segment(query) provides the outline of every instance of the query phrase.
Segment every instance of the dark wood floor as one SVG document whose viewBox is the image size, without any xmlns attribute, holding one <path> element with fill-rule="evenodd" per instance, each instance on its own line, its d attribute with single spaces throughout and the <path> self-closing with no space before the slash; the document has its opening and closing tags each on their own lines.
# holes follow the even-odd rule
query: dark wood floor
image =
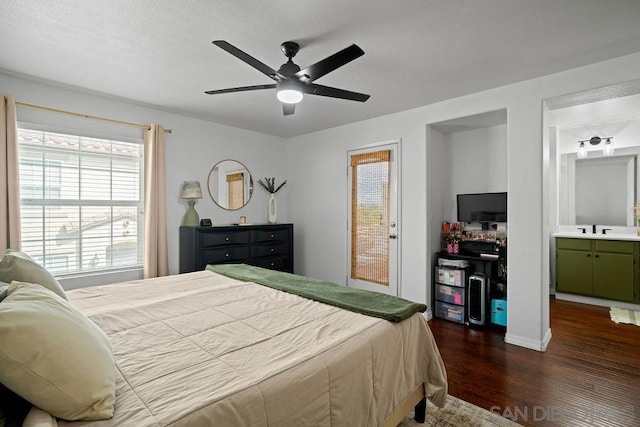
<svg viewBox="0 0 640 427">
<path fill-rule="evenodd" d="M 552 339 L 546 352 L 539 352 L 504 343 L 504 332 L 485 329 L 479 330 L 439 319 L 429 321 L 447 369 L 449 385 L 449 394 L 512 419 L 523 425 L 550 426 L 640 426 L 640 326 L 616 324 L 610 320 L 608 308 L 551 299 L 550 304 Z"/>
</svg>

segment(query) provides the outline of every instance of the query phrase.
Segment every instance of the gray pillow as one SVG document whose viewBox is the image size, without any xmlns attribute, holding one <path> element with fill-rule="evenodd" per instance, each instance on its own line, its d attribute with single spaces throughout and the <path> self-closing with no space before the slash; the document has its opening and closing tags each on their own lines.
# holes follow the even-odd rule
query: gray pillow
<svg viewBox="0 0 640 427">
<path fill-rule="evenodd" d="M 110 341 L 100 328 L 68 302 L 42 286 L 14 281 L 9 285 L 7 297 L 0 304 L 0 382 L 21 397 L 58 418 L 69 420 L 96 420 L 107 419 L 113 416 L 115 399 L 115 367 Z"/>
<path fill-rule="evenodd" d="M 59 283 L 46 269 L 24 253 L 13 249 L 6 249 L 0 261 L 0 281 L 10 283 L 15 280 L 18 281 L 42 285 L 63 298 L 67 301 L 67 296 Z"/>
</svg>

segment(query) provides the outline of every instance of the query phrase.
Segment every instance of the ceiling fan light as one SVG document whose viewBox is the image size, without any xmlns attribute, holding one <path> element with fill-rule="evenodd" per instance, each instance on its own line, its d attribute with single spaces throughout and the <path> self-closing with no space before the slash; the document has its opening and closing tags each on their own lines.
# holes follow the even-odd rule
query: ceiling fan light
<svg viewBox="0 0 640 427">
<path fill-rule="evenodd" d="M 277 89 L 277 96 L 278 100 L 284 103 L 291 104 L 297 104 L 303 99 L 303 95 L 300 91 L 292 89 Z"/>
</svg>

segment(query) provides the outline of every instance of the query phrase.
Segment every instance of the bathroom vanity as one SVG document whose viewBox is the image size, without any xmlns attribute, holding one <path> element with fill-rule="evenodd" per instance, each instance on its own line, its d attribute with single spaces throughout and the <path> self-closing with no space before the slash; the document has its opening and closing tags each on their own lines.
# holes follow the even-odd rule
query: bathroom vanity
<svg viewBox="0 0 640 427">
<path fill-rule="evenodd" d="M 556 291 L 560 292 L 631 303 L 640 303 L 640 237 L 630 234 L 590 234 L 575 232 L 554 233 L 556 241 Z"/>
</svg>

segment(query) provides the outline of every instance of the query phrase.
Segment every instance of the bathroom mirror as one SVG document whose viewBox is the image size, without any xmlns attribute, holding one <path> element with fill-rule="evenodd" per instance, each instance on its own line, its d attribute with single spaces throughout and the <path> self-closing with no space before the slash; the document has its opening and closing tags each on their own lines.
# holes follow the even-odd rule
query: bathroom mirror
<svg viewBox="0 0 640 427">
<path fill-rule="evenodd" d="M 563 155 L 559 198 L 560 224 L 573 225 L 587 225 L 591 224 L 611 226 L 634 226 L 634 206 L 638 197 L 638 154 L 633 154 L 579 159 L 574 155 Z"/>
<path fill-rule="evenodd" d="M 253 190 L 253 180 L 249 170 L 240 162 L 235 160 L 227 159 L 215 164 L 209 172 L 207 183 L 209 195 L 214 202 L 220 207 L 227 210 L 238 210 L 247 204 L 252 196 Z"/>
</svg>

